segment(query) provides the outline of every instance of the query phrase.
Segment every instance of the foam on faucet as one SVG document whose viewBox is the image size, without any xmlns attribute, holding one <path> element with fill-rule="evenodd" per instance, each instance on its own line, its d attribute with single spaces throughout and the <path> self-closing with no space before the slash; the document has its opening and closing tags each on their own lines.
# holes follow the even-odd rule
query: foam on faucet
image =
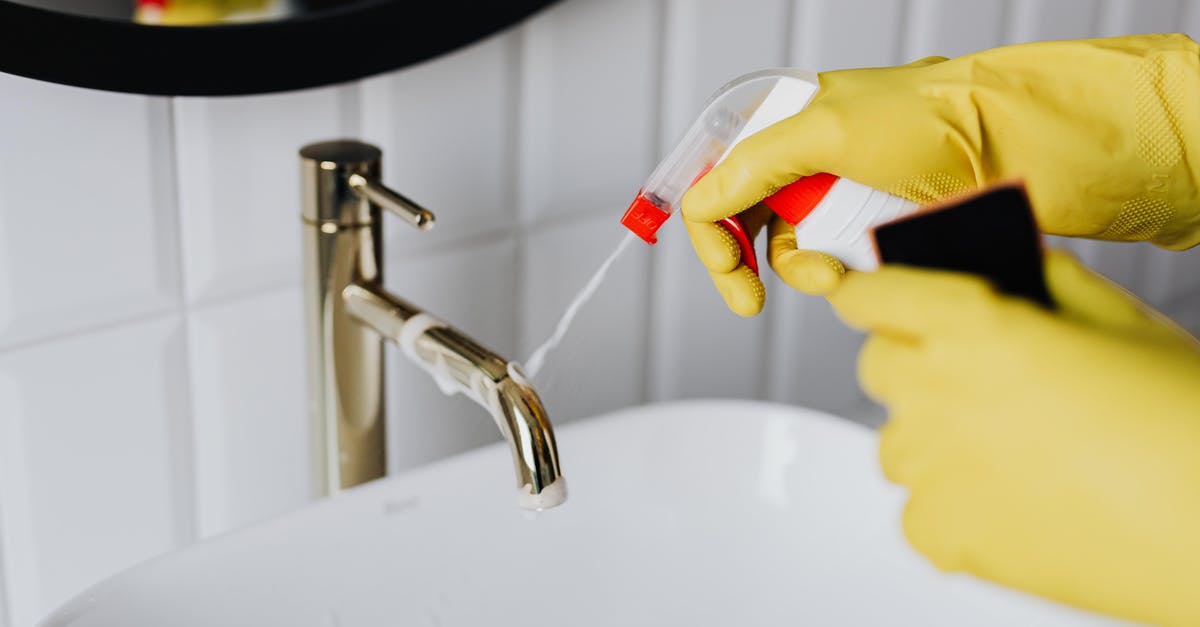
<svg viewBox="0 0 1200 627">
<path fill-rule="evenodd" d="M 418 355 L 416 348 L 416 343 L 419 337 L 429 330 L 448 326 L 444 321 L 427 313 L 422 312 L 413 316 L 406 321 L 401 328 L 397 342 L 403 353 L 414 363 L 430 374 L 444 395 L 450 396 L 463 391 L 459 385 L 445 373 L 445 363 L 429 363 Z M 436 356 L 439 361 L 442 357 L 439 352 Z"/>
<path fill-rule="evenodd" d="M 564 478 L 559 477 L 551 483 L 543 487 L 540 492 L 535 493 L 531 485 L 525 484 L 518 490 L 518 505 L 524 509 L 538 512 L 559 506 L 567 500 L 567 486 Z"/>
</svg>

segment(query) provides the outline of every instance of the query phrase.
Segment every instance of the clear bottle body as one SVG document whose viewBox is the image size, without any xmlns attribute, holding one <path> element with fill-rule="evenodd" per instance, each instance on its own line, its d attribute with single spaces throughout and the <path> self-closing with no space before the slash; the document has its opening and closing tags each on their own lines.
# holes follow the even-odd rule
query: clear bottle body
<svg viewBox="0 0 1200 627">
<path fill-rule="evenodd" d="M 803 110 L 820 89 L 816 73 L 788 68 L 771 68 L 740 76 L 717 90 L 680 141 L 651 174 L 621 222 L 650 244 L 656 243 L 655 232 L 679 208 L 683 195 L 698 179 L 723 160 L 736 145 L 748 137 Z M 871 228 L 914 211 L 918 207 L 913 203 L 845 179 L 838 179 L 829 186 L 830 176 L 826 176 L 817 193 L 812 191 L 818 177 L 805 177 L 763 201 L 777 213 L 795 226 L 799 247 L 825 252 L 841 259 L 848 268 L 863 270 L 876 268 L 877 260 L 870 234 Z M 722 222 L 738 239 L 747 265 L 757 270 L 753 247 L 738 222 L 734 219 Z"/>
</svg>

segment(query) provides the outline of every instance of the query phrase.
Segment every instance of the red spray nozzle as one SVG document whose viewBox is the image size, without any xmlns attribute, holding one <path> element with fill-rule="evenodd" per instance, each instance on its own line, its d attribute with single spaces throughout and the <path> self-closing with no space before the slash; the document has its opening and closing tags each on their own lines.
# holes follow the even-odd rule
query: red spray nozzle
<svg viewBox="0 0 1200 627">
<path fill-rule="evenodd" d="M 671 214 L 679 210 L 683 195 L 709 168 L 723 160 L 730 150 L 743 139 L 803 109 L 819 87 L 816 74 L 789 68 L 772 68 L 740 76 L 723 86 L 715 93 L 699 116 L 664 160 L 658 164 L 621 220 L 624 225 L 651 245 L 657 241 L 655 233 Z M 748 266 L 758 271 L 752 245 L 745 231 L 734 217 L 723 222 L 744 250 L 743 257 Z"/>
<path fill-rule="evenodd" d="M 640 190 L 638 195 L 629 207 L 621 219 L 621 223 L 643 240 L 652 245 L 657 243 L 656 232 L 671 215 L 669 211 L 665 210 L 644 195 Z"/>
</svg>

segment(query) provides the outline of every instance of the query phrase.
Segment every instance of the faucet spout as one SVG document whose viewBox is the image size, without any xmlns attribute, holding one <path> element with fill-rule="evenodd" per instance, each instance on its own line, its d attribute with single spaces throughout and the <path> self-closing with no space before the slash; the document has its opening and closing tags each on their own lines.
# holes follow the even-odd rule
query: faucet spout
<svg viewBox="0 0 1200 627">
<path fill-rule="evenodd" d="M 564 502 L 567 496 L 566 483 L 561 474 L 552 426 L 540 398 L 515 364 L 499 356 L 463 333 L 388 292 L 372 281 L 349 284 L 341 294 L 348 314 L 379 334 L 398 343 L 407 356 L 430 374 L 444 391 L 462 393 L 488 411 L 510 447 L 517 479 L 518 503 L 523 508 L 537 510 L 552 508 Z"/>
<path fill-rule="evenodd" d="M 490 412 L 510 445 L 518 483 L 518 504 L 524 508 L 538 511 L 558 506 L 567 499 L 567 486 L 559 468 L 557 450 L 551 425 L 541 402 L 533 388 L 526 382 L 515 365 L 509 362 L 509 377 L 496 383 L 490 399 Z"/>
</svg>

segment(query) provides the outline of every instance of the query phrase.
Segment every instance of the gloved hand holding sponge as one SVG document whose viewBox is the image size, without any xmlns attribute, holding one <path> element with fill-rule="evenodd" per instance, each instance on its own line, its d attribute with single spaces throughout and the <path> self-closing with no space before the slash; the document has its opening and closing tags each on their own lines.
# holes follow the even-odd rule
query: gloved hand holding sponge
<svg viewBox="0 0 1200 627">
<path fill-rule="evenodd" d="M 1053 313 L 1022 298 L 1004 297 L 978 276 L 886 265 L 872 273 L 851 272 L 829 298 L 843 320 L 869 334 L 859 358 L 859 380 L 865 391 L 890 410 L 881 432 L 879 458 L 885 477 L 910 489 L 902 526 L 911 545 L 943 570 L 961 571 L 1073 605 L 1131 619 L 1167 625 L 1200 625 L 1200 366 L 1200 344 L 1139 301 L 1061 252 L 1048 254 L 1044 272 L 1057 308 Z"/>
<path fill-rule="evenodd" d="M 844 322 L 869 333 L 858 363 L 862 387 L 890 411 L 879 442 L 884 475 L 911 490 L 902 525 L 911 545 L 941 569 L 964 572 L 1080 607 L 1158 625 L 1200 625 L 1200 344 L 1160 314 L 1061 252 L 1047 253 L 1044 271 L 1056 310 L 1002 294 L 980 277 L 886 264 L 876 272 L 845 272 L 839 261 L 821 252 L 798 250 L 791 228 L 759 202 L 800 177 L 824 171 L 924 204 L 999 181 L 1023 180 L 1041 230 L 1052 234 L 1124 241 L 1147 241 L 1172 250 L 1200 243 L 1200 153 L 1188 143 L 1200 142 L 1200 46 L 1183 35 L 1146 35 L 1093 40 L 1034 43 L 992 49 L 954 59 L 928 58 L 906 66 L 821 73 L 820 90 L 805 110 L 742 141 L 683 197 L 682 210 L 695 249 L 730 308 L 742 315 L 757 314 L 765 294 L 757 274 L 748 271 L 716 221 L 738 213 L 751 234 L 769 225 L 768 257 L 774 270 L 791 288 L 827 296 Z"/>
<path fill-rule="evenodd" d="M 1002 179 L 1024 179 L 1040 226 L 1046 233 L 1112 240 L 1147 240 L 1167 248 L 1182 249 L 1200 242 L 1200 155 L 1188 142 L 1200 143 L 1200 47 L 1184 35 L 1146 35 L 1093 40 L 1031 43 L 991 49 L 953 59 L 928 58 L 906 66 L 835 71 L 819 74 L 820 89 L 805 110 L 744 140 L 685 194 L 681 209 L 696 251 L 731 310 L 741 315 L 756 315 L 766 295 L 756 274 L 744 271 L 736 248 L 730 248 L 716 221 L 740 213 L 748 231 L 770 222 L 769 259 L 773 270 L 790 286 L 806 293 L 825 294 L 835 288 L 845 271 L 836 260 L 816 252 L 796 250 L 789 226 L 761 207 L 759 201 L 802 176 L 828 172 L 923 204 Z"/>
</svg>

